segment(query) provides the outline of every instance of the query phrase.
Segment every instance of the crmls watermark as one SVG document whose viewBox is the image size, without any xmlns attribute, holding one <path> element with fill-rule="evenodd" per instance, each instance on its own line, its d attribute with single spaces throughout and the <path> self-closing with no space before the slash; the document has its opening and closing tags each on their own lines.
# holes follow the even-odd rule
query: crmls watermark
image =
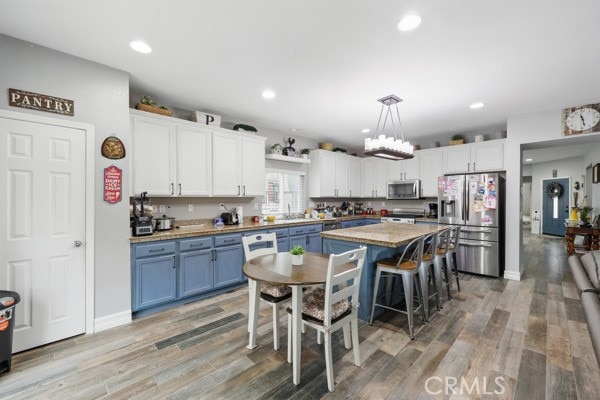
<svg viewBox="0 0 600 400">
<path fill-rule="evenodd" d="M 487 377 L 477 378 L 470 382 L 463 378 L 458 379 L 454 377 L 447 377 L 443 378 L 434 376 L 429 378 L 425 382 L 425 389 L 428 394 L 435 395 L 443 394 L 448 395 L 456 394 L 460 395 L 469 394 L 476 394 L 480 395 L 487 394 L 501 395 L 505 393 L 504 381 L 504 377 L 496 377 L 493 382 L 489 382 Z M 443 387 L 439 388 L 440 384 Z"/>
</svg>

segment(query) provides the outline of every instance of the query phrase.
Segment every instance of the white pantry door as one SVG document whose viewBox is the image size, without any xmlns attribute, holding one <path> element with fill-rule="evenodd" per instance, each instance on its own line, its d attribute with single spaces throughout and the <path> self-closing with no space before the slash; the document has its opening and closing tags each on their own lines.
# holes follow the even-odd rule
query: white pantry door
<svg viewBox="0 0 600 400">
<path fill-rule="evenodd" d="M 13 353 L 86 332 L 85 331 L 85 190 L 86 152 L 85 131 L 78 129 L 0 117 L 0 225 L 0 289 L 13 290 L 20 294 L 21 302 L 15 307 Z"/>
</svg>

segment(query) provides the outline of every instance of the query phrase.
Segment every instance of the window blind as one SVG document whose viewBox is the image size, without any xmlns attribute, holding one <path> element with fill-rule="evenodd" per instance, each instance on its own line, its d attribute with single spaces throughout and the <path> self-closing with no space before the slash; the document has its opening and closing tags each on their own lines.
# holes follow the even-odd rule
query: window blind
<svg viewBox="0 0 600 400">
<path fill-rule="evenodd" d="M 290 171 L 276 170 L 266 170 L 265 193 L 263 200 L 262 211 L 263 214 L 287 214 L 289 204 L 289 212 L 295 214 L 299 213 L 304 214 L 306 206 L 305 201 L 305 188 L 304 184 L 305 178 L 304 174 Z"/>
</svg>

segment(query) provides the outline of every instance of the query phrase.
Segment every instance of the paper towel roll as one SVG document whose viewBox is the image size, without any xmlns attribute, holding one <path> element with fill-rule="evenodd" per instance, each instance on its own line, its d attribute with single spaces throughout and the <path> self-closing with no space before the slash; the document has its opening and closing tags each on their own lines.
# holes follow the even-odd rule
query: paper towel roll
<svg viewBox="0 0 600 400">
<path fill-rule="evenodd" d="M 243 207 L 240 206 L 235 208 L 235 212 L 238 214 L 238 218 L 239 224 L 243 224 Z"/>
</svg>

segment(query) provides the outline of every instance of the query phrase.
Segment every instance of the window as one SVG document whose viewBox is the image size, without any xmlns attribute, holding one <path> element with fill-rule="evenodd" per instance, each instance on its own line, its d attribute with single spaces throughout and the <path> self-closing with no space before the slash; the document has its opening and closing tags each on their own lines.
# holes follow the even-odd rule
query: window
<svg viewBox="0 0 600 400">
<path fill-rule="evenodd" d="M 262 211 L 263 214 L 286 214 L 289 212 L 293 214 L 304 214 L 305 210 L 305 189 L 304 184 L 305 178 L 304 173 L 281 170 L 266 170 L 265 193 L 263 200 Z"/>
</svg>

